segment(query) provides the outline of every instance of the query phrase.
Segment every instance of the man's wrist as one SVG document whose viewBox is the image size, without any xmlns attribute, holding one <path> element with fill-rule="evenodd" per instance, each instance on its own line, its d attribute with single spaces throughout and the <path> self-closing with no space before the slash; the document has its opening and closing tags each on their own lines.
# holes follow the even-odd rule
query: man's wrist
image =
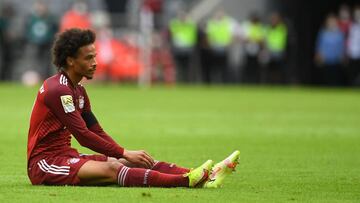
<svg viewBox="0 0 360 203">
<path fill-rule="evenodd" d="M 122 157 L 126 159 L 127 159 L 127 150 L 125 149 L 123 149 Z"/>
</svg>

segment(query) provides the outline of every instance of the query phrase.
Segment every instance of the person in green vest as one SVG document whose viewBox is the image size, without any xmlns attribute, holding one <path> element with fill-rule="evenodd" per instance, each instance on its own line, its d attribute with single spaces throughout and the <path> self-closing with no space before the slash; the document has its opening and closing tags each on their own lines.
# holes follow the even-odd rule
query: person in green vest
<svg viewBox="0 0 360 203">
<path fill-rule="evenodd" d="M 287 27 L 283 21 L 279 13 L 273 13 L 270 17 L 270 25 L 268 28 L 266 33 L 265 46 L 268 58 L 265 74 L 265 82 L 270 83 L 281 84 L 286 82 L 287 76 L 287 71 L 285 65 L 288 32 Z"/>
<path fill-rule="evenodd" d="M 245 64 L 243 70 L 242 79 L 244 83 L 258 84 L 261 80 L 261 68 L 260 57 L 264 47 L 265 34 L 265 27 L 257 13 L 251 13 L 249 20 L 243 23 L 242 27 L 244 34 L 244 40 L 245 60 Z"/>
<path fill-rule="evenodd" d="M 25 37 L 27 44 L 28 48 L 31 52 L 35 53 L 35 59 L 38 64 L 40 69 L 38 70 L 43 78 L 47 78 L 53 74 L 53 68 L 51 64 L 51 56 L 48 51 L 50 49 L 53 40 L 58 30 L 58 23 L 55 17 L 48 11 L 48 5 L 44 2 L 40 0 L 34 2 L 32 13 L 27 17 L 25 27 Z"/>
<path fill-rule="evenodd" d="M 172 50 L 174 58 L 176 62 L 176 75 L 177 81 L 182 82 L 193 82 L 192 75 L 192 68 L 193 60 L 198 39 L 197 34 L 198 36 L 198 29 L 196 23 L 189 18 L 185 12 L 180 11 L 177 17 L 171 20 L 169 24 L 169 33 Z"/>
<path fill-rule="evenodd" d="M 207 22 L 206 27 L 206 32 L 208 47 L 209 45 L 210 56 L 209 60 L 211 61 L 209 66 L 210 82 L 221 82 L 226 83 L 228 80 L 229 69 L 228 60 L 228 53 L 229 49 L 232 44 L 233 40 L 233 36 L 235 24 L 234 20 L 225 14 L 224 10 L 218 10 L 211 19 Z"/>
</svg>

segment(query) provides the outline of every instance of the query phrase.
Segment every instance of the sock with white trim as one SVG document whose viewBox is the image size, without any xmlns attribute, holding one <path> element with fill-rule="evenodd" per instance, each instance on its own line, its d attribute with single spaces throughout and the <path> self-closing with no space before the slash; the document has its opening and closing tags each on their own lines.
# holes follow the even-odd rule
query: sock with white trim
<svg viewBox="0 0 360 203">
<path fill-rule="evenodd" d="M 157 171 L 162 173 L 171 174 L 185 174 L 189 172 L 191 170 L 186 168 L 180 167 L 172 163 L 171 163 L 156 161 L 152 169 L 151 167 L 151 170 Z"/>
<path fill-rule="evenodd" d="M 183 175 L 177 175 L 160 173 L 160 172 L 148 169 L 136 168 L 130 168 L 125 166 L 121 166 L 119 170 L 118 175 L 118 185 L 126 187 L 189 187 L 189 181 L 188 177 L 184 177 Z"/>
</svg>

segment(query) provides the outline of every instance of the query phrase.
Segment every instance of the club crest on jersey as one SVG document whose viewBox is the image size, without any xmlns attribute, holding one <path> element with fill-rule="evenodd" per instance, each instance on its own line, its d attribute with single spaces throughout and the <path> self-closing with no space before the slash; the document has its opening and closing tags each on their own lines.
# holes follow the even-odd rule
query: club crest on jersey
<svg viewBox="0 0 360 203">
<path fill-rule="evenodd" d="M 72 96 L 70 95 L 64 95 L 60 97 L 61 99 L 62 105 L 64 109 L 65 113 L 67 113 L 74 112 L 75 110 L 75 108 Z"/>
<path fill-rule="evenodd" d="M 78 158 L 71 158 L 67 160 L 67 164 L 68 164 L 71 165 L 69 164 L 74 164 L 80 161 L 80 159 Z"/>
<path fill-rule="evenodd" d="M 82 109 L 84 108 L 84 97 L 83 96 L 79 96 L 79 108 Z"/>
</svg>

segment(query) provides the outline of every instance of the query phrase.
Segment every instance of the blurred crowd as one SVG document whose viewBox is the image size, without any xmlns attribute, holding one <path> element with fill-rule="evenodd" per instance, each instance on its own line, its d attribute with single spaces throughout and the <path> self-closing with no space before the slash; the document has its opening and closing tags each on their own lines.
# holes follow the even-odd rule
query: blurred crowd
<svg viewBox="0 0 360 203">
<path fill-rule="evenodd" d="M 0 79 L 4 81 L 17 80 L 22 80 L 27 84 L 35 84 L 44 79 L 50 76 L 56 72 L 56 68 L 52 65 L 51 58 L 51 47 L 56 34 L 72 27 L 96 29 L 99 34 L 100 40 L 102 34 L 109 24 L 106 18 L 102 19 L 102 14 L 95 13 L 90 15 L 86 1 L 74 1 L 70 8 L 59 17 L 50 11 L 49 6 L 49 1 L 37 0 L 30 7 L 26 9 L 27 13 L 19 20 L 16 6 L 20 6 L 10 1 L 5 2 L 1 2 L 0 7 L 1 10 L 0 15 Z M 15 26 L 20 24 L 21 30 Z M 102 26 L 96 28 L 97 23 Z M 23 4 L 29 4 L 28 2 Z"/>
<path fill-rule="evenodd" d="M 97 71 L 94 79 L 99 81 L 128 82 L 137 81 L 147 77 L 150 83 L 201 83 L 210 84 L 214 83 L 277 84 L 283 84 L 292 83 L 295 76 L 291 68 L 294 56 L 291 44 L 292 33 L 291 24 L 279 12 L 272 12 L 265 16 L 253 11 L 245 21 L 238 21 L 226 13 L 224 9 L 216 9 L 205 18 L 200 20 L 194 20 L 189 9 L 179 7 L 169 20 L 164 20 L 163 0 L 142 0 L 139 9 L 139 22 L 137 28 L 132 27 L 133 18 L 128 19 L 130 31 L 120 35 L 114 30 L 111 17 L 107 11 L 90 10 L 86 1 L 75 0 L 70 8 L 59 17 L 49 11 L 47 1 L 37 0 L 32 6 L 24 22 L 24 32 L 18 36 L 11 33 L 11 24 L 16 14 L 10 2 L 1 4 L 0 21 L 0 80 L 7 80 L 22 79 L 31 83 L 44 79 L 54 73 L 56 69 L 52 66 L 50 48 L 56 33 L 73 27 L 94 29 L 97 34 L 96 46 L 98 50 L 97 60 L 98 64 Z M 360 7 L 351 8 L 345 5 L 340 7 L 338 15 L 329 14 L 317 37 L 314 61 L 318 70 L 321 83 L 329 85 L 359 85 L 360 55 Z M 18 59 L 24 59 L 26 63 L 22 71 L 14 71 L 20 65 L 15 63 Z M 22 78 L 13 76 L 21 73 Z"/>
<path fill-rule="evenodd" d="M 316 53 L 315 60 L 316 64 L 319 69 L 322 81 L 325 84 L 333 86 L 338 86 L 353 85 L 360 86 L 360 9 L 360 5 L 353 8 L 343 4 L 339 9 L 339 13 L 337 15 L 333 13 L 328 14 L 318 35 L 316 43 Z"/>
<path fill-rule="evenodd" d="M 288 29 L 279 13 L 272 13 L 269 17 L 269 23 L 262 22 L 257 13 L 252 13 L 248 20 L 240 23 L 226 14 L 224 10 L 218 10 L 204 23 L 199 27 L 187 17 L 185 12 L 180 12 L 177 17 L 170 21 L 169 28 L 169 34 L 173 55 L 176 62 L 178 80 L 186 82 L 191 81 L 191 70 L 193 66 L 195 53 L 193 52 L 198 52 L 201 70 L 201 78 L 204 83 L 232 83 L 236 82 L 253 83 L 285 83 L 287 78 L 285 69 Z M 241 46 L 243 53 L 242 58 L 243 63 L 231 63 L 230 57 L 235 46 Z"/>
</svg>

